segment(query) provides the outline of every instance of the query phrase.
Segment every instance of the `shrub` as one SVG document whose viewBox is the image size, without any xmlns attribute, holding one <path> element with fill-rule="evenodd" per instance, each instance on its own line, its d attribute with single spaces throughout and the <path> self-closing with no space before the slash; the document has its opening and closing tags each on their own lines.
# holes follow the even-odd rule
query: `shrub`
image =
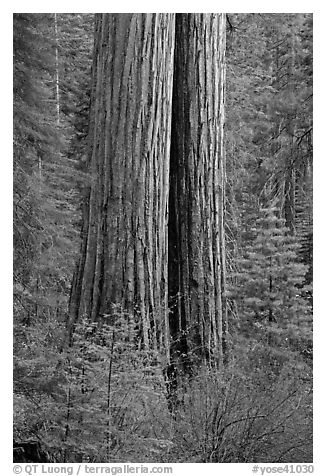
<svg viewBox="0 0 326 476">
<path fill-rule="evenodd" d="M 173 436 L 174 445 L 169 455 L 169 460 L 176 462 L 210 462 L 214 463 L 243 462 L 312 462 L 312 391 L 309 378 L 304 382 L 299 374 L 295 375 L 291 366 L 284 366 L 280 374 L 272 380 L 260 374 L 245 375 L 230 369 L 222 372 L 204 370 L 187 384 L 184 394 L 184 404 L 179 408 Z"/>
</svg>

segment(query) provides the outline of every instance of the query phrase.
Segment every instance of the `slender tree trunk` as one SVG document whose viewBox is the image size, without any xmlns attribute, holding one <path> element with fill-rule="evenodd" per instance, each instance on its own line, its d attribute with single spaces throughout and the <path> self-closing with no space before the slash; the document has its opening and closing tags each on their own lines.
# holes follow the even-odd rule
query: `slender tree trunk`
<svg viewBox="0 0 326 476">
<path fill-rule="evenodd" d="M 112 311 L 112 305 L 117 304 L 135 315 L 140 324 L 143 344 L 147 348 L 165 347 L 168 354 L 167 269 L 167 243 L 169 160 L 174 46 L 174 14 L 96 14 L 91 115 L 89 168 L 91 183 L 85 206 L 81 257 L 74 277 L 70 302 L 70 325 L 83 315 L 95 321 Z"/>
<path fill-rule="evenodd" d="M 295 145 L 291 143 L 291 155 L 288 160 L 285 181 L 285 188 L 284 209 L 285 223 L 286 227 L 290 230 L 290 234 L 294 235 L 295 231 L 295 199 L 296 179 L 296 175 L 295 170 L 293 164 L 293 159 L 295 152 Z"/>
<path fill-rule="evenodd" d="M 285 223 L 287 227 L 292 235 L 295 233 L 295 217 L 296 213 L 295 206 L 296 173 L 295 166 L 295 159 L 298 152 L 295 142 L 295 127 L 296 117 L 294 116 L 288 118 L 289 147 L 290 151 L 286 159 L 285 193 L 284 208 Z M 295 69 L 295 59 L 294 36 L 294 32 L 292 32 L 291 54 L 288 74 L 289 92 L 295 99 L 294 80 L 293 78 Z"/>
<path fill-rule="evenodd" d="M 60 120 L 60 99 L 59 78 L 59 63 L 58 42 L 58 30 L 57 13 L 54 13 L 55 38 L 55 71 L 56 79 L 55 77 L 56 91 L 56 109 L 57 123 L 59 126 Z"/>
<path fill-rule="evenodd" d="M 176 42 L 174 80 L 170 181 L 169 260 L 170 326 L 173 344 L 171 349 L 174 360 L 182 356 L 188 360 L 197 355 L 209 362 L 217 361 L 220 365 L 226 352 L 227 318 L 225 294 L 224 192 L 225 174 L 223 135 L 224 119 L 225 49 L 225 14 L 176 14 Z"/>
</svg>

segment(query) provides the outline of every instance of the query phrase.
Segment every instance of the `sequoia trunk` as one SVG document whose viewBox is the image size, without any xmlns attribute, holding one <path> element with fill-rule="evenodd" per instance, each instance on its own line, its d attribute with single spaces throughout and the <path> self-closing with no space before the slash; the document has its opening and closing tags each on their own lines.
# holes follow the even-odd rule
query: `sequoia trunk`
<svg viewBox="0 0 326 476">
<path fill-rule="evenodd" d="M 172 357 L 177 360 L 182 357 L 183 366 L 198 357 L 209 362 L 222 362 L 226 351 L 227 319 L 225 296 L 224 192 L 225 173 L 223 137 L 224 117 L 225 48 L 225 14 L 177 14 L 176 19 L 176 41 L 174 79 L 170 181 L 169 263 L 170 326 L 172 337 Z"/>
<path fill-rule="evenodd" d="M 111 311 L 113 303 L 119 304 L 123 309 L 135 314 L 140 326 L 144 348 L 163 346 L 168 350 L 166 343 L 168 333 L 167 310 L 168 279 L 167 274 L 167 237 L 169 162 L 174 43 L 174 14 L 98 14 L 96 18 L 91 116 L 89 168 L 91 180 L 84 216 L 82 252 L 73 283 L 70 305 L 70 322 L 75 322 L 81 315 L 96 321 Z"/>
</svg>

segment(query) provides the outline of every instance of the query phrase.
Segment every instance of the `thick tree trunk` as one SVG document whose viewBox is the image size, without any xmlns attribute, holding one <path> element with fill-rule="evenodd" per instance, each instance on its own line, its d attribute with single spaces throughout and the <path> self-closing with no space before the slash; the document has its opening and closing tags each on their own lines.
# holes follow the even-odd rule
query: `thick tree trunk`
<svg viewBox="0 0 326 476">
<path fill-rule="evenodd" d="M 135 313 L 141 327 L 143 344 L 147 348 L 165 347 L 168 352 L 167 271 L 167 242 L 170 134 L 173 70 L 174 38 L 174 14 L 98 14 L 96 18 L 95 44 L 94 53 L 89 166 L 91 182 L 84 214 L 82 252 L 73 283 L 70 304 L 70 319 L 73 324 L 81 315 L 96 321 L 112 310 L 112 305 L 117 304 L 131 313 Z"/>
<path fill-rule="evenodd" d="M 225 48 L 225 14 L 176 14 L 176 36 L 170 176 L 169 264 L 170 325 L 172 340 L 172 355 L 174 360 L 182 360 L 183 364 L 196 357 L 221 364 L 226 353 L 227 317 L 225 294 L 224 192 L 225 174 L 223 137 L 224 117 Z"/>
</svg>

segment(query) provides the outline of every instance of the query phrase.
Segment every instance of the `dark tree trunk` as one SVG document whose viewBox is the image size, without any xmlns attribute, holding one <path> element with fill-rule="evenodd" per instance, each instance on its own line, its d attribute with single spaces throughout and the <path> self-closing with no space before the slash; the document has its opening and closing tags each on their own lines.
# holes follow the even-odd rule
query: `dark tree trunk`
<svg viewBox="0 0 326 476">
<path fill-rule="evenodd" d="M 176 49 L 175 53 L 170 182 L 169 259 L 170 326 L 172 341 L 172 355 L 175 360 L 181 359 L 184 365 L 196 356 L 209 362 L 222 362 L 226 352 L 227 320 L 225 293 L 224 193 L 225 175 L 223 135 L 224 119 L 225 47 L 225 14 L 178 14 L 176 18 Z"/>
</svg>

